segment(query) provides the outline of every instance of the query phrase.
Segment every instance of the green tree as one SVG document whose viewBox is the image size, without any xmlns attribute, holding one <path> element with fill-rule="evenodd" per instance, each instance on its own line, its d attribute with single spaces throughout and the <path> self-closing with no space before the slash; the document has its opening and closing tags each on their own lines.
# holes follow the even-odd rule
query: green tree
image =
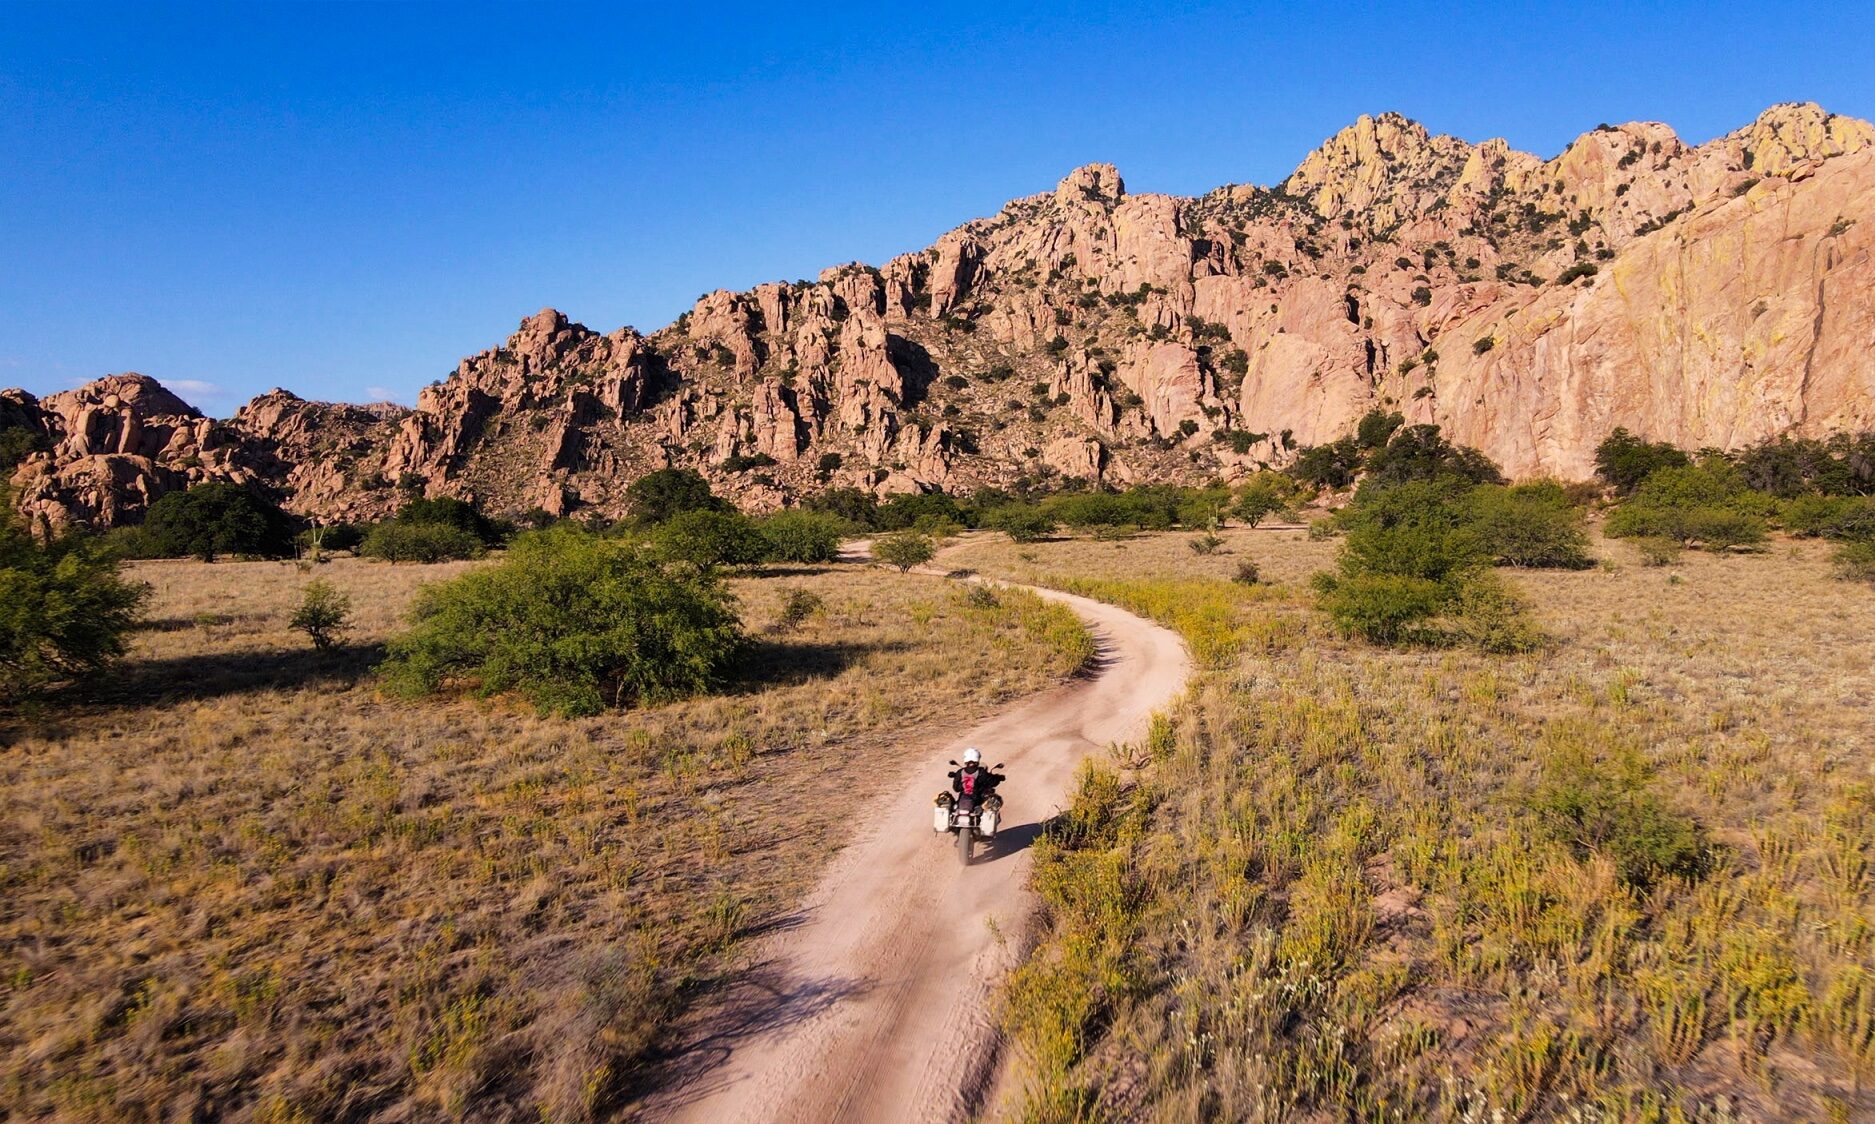
<svg viewBox="0 0 1875 1124">
<path fill-rule="evenodd" d="M 840 487 L 826 490 L 806 498 L 803 504 L 805 509 L 834 515 L 846 521 L 852 528 L 861 530 L 878 526 L 878 503 L 872 495 L 852 487 Z"/>
<path fill-rule="evenodd" d="M 126 642 L 149 592 L 147 585 L 123 579 L 114 560 L 93 542 L 72 534 L 44 542 L 35 539 L 13 512 L 10 499 L 0 489 L 0 701 L 15 701 L 56 682 L 97 672 L 126 651 Z"/>
<path fill-rule="evenodd" d="M 665 468 L 650 473 L 633 482 L 626 491 L 633 518 L 640 526 L 661 524 L 684 512 L 695 511 L 726 511 L 732 508 L 727 501 L 715 496 L 707 480 L 694 470 L 685 468 Z"/>
<path fill-rule="evenodd" d="M 1682 451 L 1670 444 L 1647 442 L 1618 427 L 1596 447 L 1595 466 L 1597 475 L 1624 495 L 1632 492 L 1655 471 L 1664 468 L 1681 468 L 1690 465 L 1690 458 Z"/>
<path fill-rule="evenodd" d="M 841 541 L 846 529 L 844 521 L 828 513 L 795 509 L 778 512 L 761 522 L 759 531 L 768 544 L 768 558 L 775 561 L 809 564 L 828 562 L 837 558 Z"/>
<path fill-rule="evenodd" d="M 395 522 L 407 525 L 448 526 L 473 535 L 486 545 L 496 545 L 504 537 L 501 530 L 473 503 L 454 497 L 415 498 L 403 506 L 395 515 Z"/>
<path fill-rule="evenodd" d="M 935 555 L 935 547 L 930 537 L 915 531 L 902 531 L 880 536 L 872 544 L 872 554 L 877 560 L 896 567 L 903 573 L 914 567 L 930 561 Z"/>
<path fill-rule="evenodd" d="M 408 562 L 424 564 L 480 558 L 486 551 L 482 540 L 470 531 L 445 523 L 407 523 L 392 521 L 379 524 L 366 533 L 358 548 L 360 556 L 393 563 Z"/>
<path fill-rule="evenodd" d="M 207 563 L 224 554 L 274 558 L 291 556 L 294 544 L 294 529 L 290 518 L 278 507 L 238 485 L 217 482 L 200 484 L 181 492 L 171 492 L 157 499 L 150 507 L 143 525 L 150 548 L 167 557 L 195 556 Z"/>
<path fill-rule="evenodd" d="M 981 528 L 1004 532 L 1013 542 L 1024 543 L 1039 541 L 1056 531 L 1056 521 L 1045 510 L 1036 505 L 1021 503 L 1008 503 L 990 509 L 982 513 L 977 522 Z"/>
<path fill-rule="evenodd" d="M 1453 445 L 1445 439 L 1436 425 L 1414 425 L 1397 429 L 1383 446 L 1370 453 L 1366 463 L 1367 477 L 1363 484 L 1388 485 L 1410 481 L 1454 477 L 1472 484 L 1505 484 L 1505 479 L 1495 464 L 1474 448 Z"/>
<path fill-rule="evenodd" d="M 743 635 L 732 597 L 710 571 L 664 567 L 640 545 L 565 527 L 518 536 L 503 562 L 424 589 L 412 614 L 412 629 L 393 640 L 382 672 L 390 689 L 407 695 L 434 692 L 450 682 L 467 682 L 482 696 L 517 691 L 544 713 L 577 715 L 702 692 L 719 683 L 742 645 Z"/>
<path fill-rule="evenodd" d="M 764 561 L 769 556 L 769 541 L 761 534 L 753 520 L 737 511 L 691 510 L 674 515 L 653 533 L 651 538 L 660 556 L 667 560 L 684 562 L 703 568 L 719 566 L 750 565 Z"/>
</svg>

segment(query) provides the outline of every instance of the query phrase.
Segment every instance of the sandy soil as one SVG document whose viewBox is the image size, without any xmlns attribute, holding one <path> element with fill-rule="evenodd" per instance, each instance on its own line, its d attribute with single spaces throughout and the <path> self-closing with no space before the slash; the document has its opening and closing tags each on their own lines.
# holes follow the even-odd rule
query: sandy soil
<svg viewBox="0 0 1875 1124">
<path fill-rule="evenodd" d="M 751 970 L 705 1016 L 706 1033 L 677 1062 L 675 1076 L 647 1108 L 652 1119 L 708 1122 L 779 1121 L 957 1120 L 973 1115 L 997 1063 L 993 987 L 1020 957 L 1034 910 L 1026 885 L 1029 845 L 1066 800 L 1078 761 L 1109 744 L 1139 739 L 1150 716 L 1183 689 L 1190 665 L 1175 634 L 1111 606 L 1046 590 L 1035 591 L 1080 613 L 1100 640 L 1101 658 L 1089 675 L 1025 701 L 962 735 L 908 773 L 883 801 L 856 811 L 854 839 L 799 911 L 762 942 Z M 972 744 L 1005 767 L 1005 826 L 967 869 L 960 864 L 952 837 L 931 830 L 931 799 L 946 783 L 947 761 Z"/>
</svg>

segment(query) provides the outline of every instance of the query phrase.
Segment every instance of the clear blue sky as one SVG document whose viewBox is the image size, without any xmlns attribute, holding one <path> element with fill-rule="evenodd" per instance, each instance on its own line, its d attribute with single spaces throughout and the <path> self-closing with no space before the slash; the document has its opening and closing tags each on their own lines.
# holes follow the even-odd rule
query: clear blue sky
<svg viewBox="0 0 1875 1124">
<path fill-rule="evenodd" d="M 1730 131 L 1776 100 L 1816 100 L 1833 111 L 1875 118 L 1875 5 L 1480 5 L 987 5 L 837 6 L 769 1 L 747 6 L 711 3 L 624 7 L 361 5 L 187 7 L 8 5 L 0 14 L 0 382 L 46 393 L 113 371 L 143 370 L 218 415 L 276 384 L 310 397 L 405 399 L 548 304 L 597 329 L 661 327 L 706 290 L 805 276 L 845 260 L 883 261 L 1093 160 L 1117 163 L 1132 189 L 1196 193 L 1225 182 L 1275 183 L 1312 147 L 1360 113 L 1394 110 L 1473 141 L 1495 136 L 1547 156 L 1601 121 L 1665 120 L 1692 142 Z"/>
</svg>

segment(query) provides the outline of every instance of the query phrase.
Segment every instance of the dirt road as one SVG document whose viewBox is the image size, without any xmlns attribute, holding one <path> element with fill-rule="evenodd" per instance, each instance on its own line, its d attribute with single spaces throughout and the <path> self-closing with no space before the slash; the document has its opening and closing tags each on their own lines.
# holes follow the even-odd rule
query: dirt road
<svg viewBox="0 0 1875 1124">
<path fill-rule="evenodd" d="M 858 811 L 853 838 L 792 924 L 765 938 L 746 983 L 711 1018 L 712 1035 L 684 1057 L 680 1076 L 650 1108 L 654 1118 L 722 1124 L 737 1121 L 940 1121 L 969 1117 L 994 1065 L 993 988 L 1015 961 L 1034 911 L 1026 885 L 1029 845 L 1044 822 L 1064 805 L 1078 761 L 1098 749 L 1142 736 L 1148 717 L 1181 691 L 1188 674 L 1187 654 L 1175 634 L 1109 605 L 1039 589 L 1082 615 L 1101 643 L 1101 661 L 1090 675 L 1026 700 L 951 741 L 944 749 L 909 769 L 884 799 Z M 1005 826 L 968 869 L 960 865 L 951 837 L 930 830 L 932 796 L 945 785 L 946 762 L 971 744 L 1007 768 Z"/>
</svg>

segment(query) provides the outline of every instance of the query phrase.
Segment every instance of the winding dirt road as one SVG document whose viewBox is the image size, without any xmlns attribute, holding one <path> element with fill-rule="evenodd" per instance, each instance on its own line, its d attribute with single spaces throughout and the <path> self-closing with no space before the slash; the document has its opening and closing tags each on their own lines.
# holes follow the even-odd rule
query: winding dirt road
<svg viewBox="0 0 1875 1124">
<path fill-rule="evenodd" d="M 971 1117 L 995 1066 L 994 986 L 1016 962 L 1032 920 L 1027 848 L 1046 820 L 1064 806 L 1077 763 L 1096 749 L 1142 737 L 1149 716 L 1181 691 L 1189 674 L 1186 651 L 1174 633 L 1106 604 L 1045 590 L 1036 593 L 1067 605 L 1089 623 L 1101 646 L 1093 673 L 1014 705 L 909 768 L 883 799 L 860 812 L 852 841 L 792 922 L 763 939 L 753 968 L 709 1022 L 712 1033 L 680 1060 L 678 1077 L 648 1108 L 657 1119 L 708 1122 L 950 1121 Z M 968 869 L 960 866 L 952 840 L 930 830 L 932 795 L 945 785 L 946 762 L 970 744 L 1007 766 L 1005 826 Z"/>
</svg>

